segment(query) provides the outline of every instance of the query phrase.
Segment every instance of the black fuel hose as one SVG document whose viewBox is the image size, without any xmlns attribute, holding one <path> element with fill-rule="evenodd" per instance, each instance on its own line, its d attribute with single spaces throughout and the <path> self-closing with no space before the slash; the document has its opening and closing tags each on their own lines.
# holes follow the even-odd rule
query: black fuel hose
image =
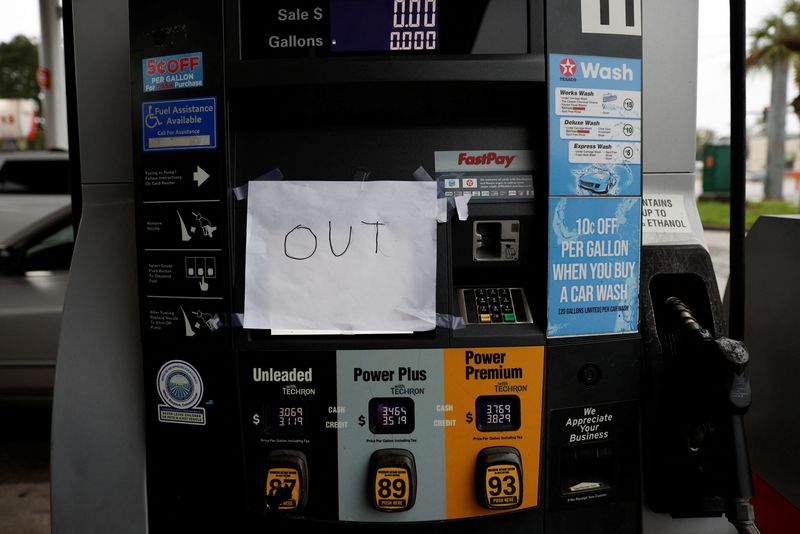
<svg viewBox="0 0 800 534">
<path fill-rule="evenodd" d="M 742 342 L 723 337 L 715 337 L 701 325 L 692 312 L 681 300 L 675 297 L 670 297 L 663 303 L 684 336 L 699 345 L 701 352 L 708 354 L 720 364 L 720 373 L 726 374 L 727 391 L 728 397 L 725 404 L 729 410 L 733 456 L 731 484 L 725 514 L 727 519 L 737 530 L 738 534 L 760 534 L 755 524 L 754 510 L 750 500 L 753 495 L 752 480 L 743 417 L 750 405 L 750 389 L 749 380 L 745 372 L 749 359 L 748 351 Z"/>
</svg>

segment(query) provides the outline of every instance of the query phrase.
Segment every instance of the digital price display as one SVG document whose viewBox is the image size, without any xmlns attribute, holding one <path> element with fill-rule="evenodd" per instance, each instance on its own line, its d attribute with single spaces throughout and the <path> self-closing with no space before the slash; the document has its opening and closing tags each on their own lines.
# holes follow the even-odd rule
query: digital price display
<svg viewBox="0 0 800 534">
<path fill-rule="evenodd" d="M 476 425 L 478 430 L 482 432 L 513 431 L 520 428 L 520 401 L 518 396 L 514 395 L 499 395 L 497 396 L 481 396 L 476 399 Z"/>
<path fill-rule="evenodd" d="M 267 433 L 280 434 L 284 434 L 299 433 L 304 431 L 306 427 L 307 419 L 305 415 L 305 407 L 298 404 L 279 404 L 267 406 L 266 413 L 265 429 Z"/>
<path fill-rule="evenodd" d="M 414 410 L 414 402 L 412 398 L 406 397 L 386 397 L 384 398 L 372 398 L 369 402 L 369 427 L 371 432 L 375 434 L 407 434 L 413 432 L 415 427 Z"/>
<path fill-rule="evenodd" d="M 331 52 L 379 52 L 384 51 L 413 52 L 436 51 L 439 46 L 439 26 L 437 4 L 438 0 L 330 0 Z"/>
</svg>

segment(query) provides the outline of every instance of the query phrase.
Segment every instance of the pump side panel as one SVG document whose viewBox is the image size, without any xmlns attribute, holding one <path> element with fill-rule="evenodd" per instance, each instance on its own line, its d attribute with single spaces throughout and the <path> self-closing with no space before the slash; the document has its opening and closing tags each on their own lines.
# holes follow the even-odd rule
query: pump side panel
<svg viewBox="0 0 800 534">
<path fill-rule="evenodd" d="M 83 213 L 73 259 L 64 308 L 54 394 L 51 455 L 52 532 L 57 534 L 97 532 L 142 533 L 148 531 L 146 518 L 144 408 L 137 297 L 131 143 L 128 12 L 126 0 L 74 0 L 73 10 L 78 119 L 83 184 Z"/>
</svg>

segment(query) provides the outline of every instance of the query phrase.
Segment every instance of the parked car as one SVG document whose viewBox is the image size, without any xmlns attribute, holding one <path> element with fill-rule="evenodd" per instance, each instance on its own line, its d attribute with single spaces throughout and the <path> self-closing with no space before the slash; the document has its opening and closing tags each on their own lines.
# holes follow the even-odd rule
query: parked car
<svg viewBox="0 0 800 534">
<path fill-rule="evenodd" d="M 0 193 L 65 194 L 69 192 L 70 182 L 69 156 L 67 152 L 57 151 L 18 151 L 16 152 L 0 152 Z"/>
<path fill-rule="evenodd" d="M 70 263 L 74 246 L 74 235 L 69 195 L 48 195 L 0 194 L 0 348 L 0 401 L 48 399 L 52 394 L 60 325 Z"/>
</svg>

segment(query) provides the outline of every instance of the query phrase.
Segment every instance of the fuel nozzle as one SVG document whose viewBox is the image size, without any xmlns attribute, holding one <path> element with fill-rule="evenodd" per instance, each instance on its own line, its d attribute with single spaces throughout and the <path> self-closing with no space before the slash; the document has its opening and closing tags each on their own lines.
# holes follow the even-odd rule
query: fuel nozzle
<svg viewBox="0 0 800 534">
<path fill-rule="evenodd" d="M 706 364 L 711 365 L 724 375 L 727 394 L 727 403 L 733 414 L 744 415 L 749 408 L 751 403 L 751 391 L 749 379 L 745 372 L 749 361 L 749 353 L 743 342 L 721 336 L 715 337 L 697 321 L 691 310 L 679 299 L 675 297 L 670 297 L 665 300 L 665 305 L 670 311 L 677 323 L 681 325 L 683 334 L 693 343 L 698 354 L 707 358 Z"/>
<path fill-rule="evenodd" d="M 751 386 L 746 370 L 749 360 L 749 353 L 743 342 L 724 337 L 715 336 L 700 324 L 690 309 L 678 298 L 670 297 L 663 303 L 679 328 L 680 335 L 688 341 L 687 346 L 692 352 L 691 357 L 701 360 L 694 362 L 708 374 L 702 387 L 707 390 L 698 397 L 710 402 L 712 410 L 718 410 L 721 418 L 726 419 L 731 445 L 729 461 L 724 476 L 728 481 L 726 495 L 726 517 L 739 533 L 755 534 L 759 532 L 755 525 L 753 508 L 750 502 L 753 492 L 752 481 L 743 418 L 751 404 Z M 689 443 L 702 443 L 705 439 L 703 432 L 689 436 Z M 706 428 L 694 424 L 695 429 Z"/>
</svg>

